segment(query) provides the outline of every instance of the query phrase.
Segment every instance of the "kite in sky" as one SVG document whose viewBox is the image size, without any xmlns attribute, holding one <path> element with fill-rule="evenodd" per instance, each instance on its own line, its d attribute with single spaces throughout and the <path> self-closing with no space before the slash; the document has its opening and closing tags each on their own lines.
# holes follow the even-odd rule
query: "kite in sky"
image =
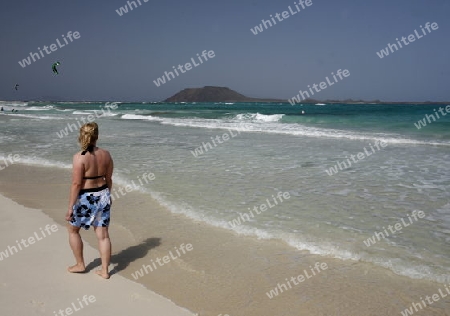
<svg viewBox="0 0 450 316">
<path fill-rule="evenodd" d="M 56 67 L 60 65 L 59 61 L 58 61 L 52 65 L 52 67 L 53 73 L 58 74 L 59 74 L 57 69 Z"/>
<path fill-rule="evenodd" d="M 16 84 L 15 86 L 15 90 L 18 90 L 19 84 Z"/>
</svg>

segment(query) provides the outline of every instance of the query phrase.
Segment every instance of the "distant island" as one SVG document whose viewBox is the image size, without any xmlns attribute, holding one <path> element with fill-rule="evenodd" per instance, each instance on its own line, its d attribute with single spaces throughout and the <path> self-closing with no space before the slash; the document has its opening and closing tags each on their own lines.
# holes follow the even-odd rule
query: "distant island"
<svg viewBox="0 0 450 316">
<path fill-rule="evenodd" d="M 243 95 L 227 87 L 206 86 L 202 88 L 187 88 L 164 100 L 163 102 L 247 102 L 288 103 L 287 99 L 275 99 L 251 98 Z M 449 102 L 434 102 L 430 101 L 422 102 L 391 102 L 376 100 L 369 101 L 348 99 L 344 100 L 324 100 L 306 99 L 301 102 L 303 104 L 312 104 L 323 103 L 334 104 L 338 103 L 343 104 L 449 104 Z"/>
<path fill-rule="evenodd" d="M 286 100 L 276 99 L 267 99 L 253 98 L 247 97 L 241 94 L 226 87 L 206 86 L 202 88 L 188 88 L 181 91 L 163 101 L 164 102 L 287 102 Z"/>
</svg>

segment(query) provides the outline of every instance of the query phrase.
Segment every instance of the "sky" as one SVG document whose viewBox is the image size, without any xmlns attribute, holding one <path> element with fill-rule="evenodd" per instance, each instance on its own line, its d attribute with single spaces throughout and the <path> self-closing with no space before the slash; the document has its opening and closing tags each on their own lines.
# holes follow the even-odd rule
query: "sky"
<svg viewBox="0 0 450 316">
<path fill-rule="evenodd" d="M 250 97 L 288 99 L 311 86 L 326 81 L 327 76 L 334 84 L 315 92 L 314 99 L 355 99 L 393 101 L 450 101 L 450 39 L 450 0 L 311 0 L 310 6 L 301 7 L 297 0 L 203 0 L 175 1 L 135 0 L 136 6 L 131 11 L 126 0 L 90 1 L 86 0 L 48 0 L 44 2 L 32 0 L 3 1 L 0 13 L 0 100 L 135 101 L 144 102 L 161 101 L 186 88 L 197 88 L 205 86 L 220 86 L 229 88 Z M 191 62 L 191 57 L 199 64 L 158 86 L 154 82 L 175 67 Z M 410 34 L 416 39 L 380 59 L 377 53 L 403 36 L 407 38 Z M 269 19 L 271 14 L 277 22 L 256 35 L 250 30 Z M 18 62 L 38 52 L 38 46 L 44 55 L 22 68 Z M 199 63 L 197 55 L 205 51 L 214 51 L 214 57 Z M 334 82 L 331 76 L 339 70 L 348 70 L 350 75 Z M 438 28 L 423 35 L 421 28 L 428 22 L 437 24 Z M 65 44 L 68 31 L 79 33 L 79 38 Z M 60 62 L 58 76 L 52 72 L 51 66 L 56 61 Z M 128 6 L 128 13 L 118 14 L 116 10 Z M 283 18 L 282 11 L 288 11 L 289 17 Z M 296 15 L 289 13 L 289 6 Z M 278 13 L 281 22 L 274 16 Z M 18 90 L 13 89 L 18 82 Z M 414 35 L 416 30 L 421 37 Z"/>
</svg>

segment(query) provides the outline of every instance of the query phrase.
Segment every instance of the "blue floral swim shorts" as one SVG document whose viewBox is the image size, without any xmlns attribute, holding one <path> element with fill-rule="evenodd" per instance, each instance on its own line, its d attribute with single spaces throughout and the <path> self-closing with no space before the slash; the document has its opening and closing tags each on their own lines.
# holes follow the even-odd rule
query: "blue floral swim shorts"
<svg viewBox="0 0 450 316">
<path fill-rule="evenodd" d="M 81 190 L 75 205 L 73 207 L 73 212 L 72 217 L 69 223 L 73 226 L 81 227 L 87 230 L 92 226 L 97 227 L 108 227 L 110 220 L 110 209 L 111 203 L 109 188 L 105 185 L 98 188 Z"/>
</svg>

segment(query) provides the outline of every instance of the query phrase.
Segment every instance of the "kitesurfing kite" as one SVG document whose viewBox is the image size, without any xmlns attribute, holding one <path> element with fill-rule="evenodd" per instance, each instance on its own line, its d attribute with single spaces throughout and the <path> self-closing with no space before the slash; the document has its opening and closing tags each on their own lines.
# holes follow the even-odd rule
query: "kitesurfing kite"
<svg viewBox="0 0 450 316">
<path fill-rule="evenodd" d="M 15 90 L 18 90 L 19 84 L 16 84 L 15 86 Z"/>
<path fill-rule="evenodd" d="M 59 61 L 58 61 L 52 65 L 52 67 L 53 73 L 58 74 L 59 74 L 57 69 L 56 67 L 60 65 Z"/>
</svg>

